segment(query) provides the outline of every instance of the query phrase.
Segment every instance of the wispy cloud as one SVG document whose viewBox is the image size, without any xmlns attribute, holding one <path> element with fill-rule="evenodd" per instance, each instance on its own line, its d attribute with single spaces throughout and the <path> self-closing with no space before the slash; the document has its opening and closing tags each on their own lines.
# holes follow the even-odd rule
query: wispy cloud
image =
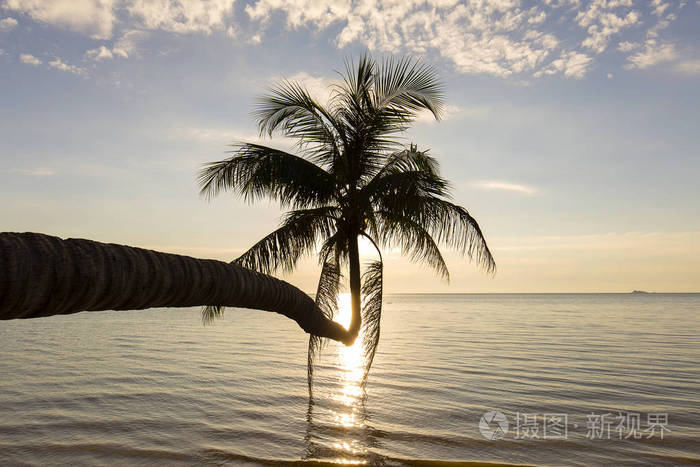
<svg viewBox="0 0 700 467">
<path fill-rule="evenodd" d="M 496 190 L 516 192 L 527 194 L 535 194 L 538 190 L 535 188 L 530 186 L 501 181 L 481 181 L 474 184 L 474 186 L 480 189 L 492 190 Z"/>
<path fill-rule="evenodd" d="M 18 23 L 17 20 L 11 17 L 7 17 L 7 18 L 0 19 L 0 31 L 5 31 L 10 30 L 16 27 Z"/>
<path fill-rule="evenodd" d="M 674 70 L 681 73 L 693 75 L 700 75 L 700 60 L 687 60 L 679 62 L 675 65 Z"/>
<path fill-rule="evenodd" d="M 618 34 L 624 29 L 632 26 L 639 22 L 640 18 L 640 13 L 634 10 L 619 14 L 615 11 L 621 6 L 621 2 L 608 2 L 605 0 L 595 0 L 588 5 L 587 9 L 579 11 L 577 15 L 576 20 L 581 28 L 586 28 L 589 35 L 582 41 L 581 45 L 585 48 L 589 49 L 596 53 L 601 53 L 606 49 L 611 37 Z"/>
<path fill-rule="evenodd" d="M 657 245 L 656 250 L 672 250 L 680 254 L 700 236 L 700 232 L 630 232 L 618 233 L 614 232 L 606 233 L 579 235 L 530 237 L 506 238 L 495 239 L 497 251 L 522 250 L 619 250 L 641 249 L 641 246 L 653 243 Z M 663 243 L 663 248 L 657 246 Z M 650 247 L 647 251 L 653 251 Z"/>
<path fill-rule="evenodd" d="M 210 33 L 214 30 L 223 30 L 226 26 L 226 18 L 233 15 L 234 0 L 198 0 L 157 2 L 141 0 L 126 1 L 126 8 L 131 15 L 139 20 L 141 27 L 151 30 L 163 30 L 178 33 L 192 33 L 197 32 Z"/>
<path fill-rule="evenodd" d="M 623 41 L 618 44 L 617 50 L 623 52 L 629 52 L 636 49 L 640 47 L 640 44 L 635 42 L 629 41 Z"/>
<path fill-rule="evenodd" d="M 97 48 L 88 50 L 85 54 L 86 58 L 89 58 L 98 61 L 106 59 L 111 59 L 115 57 L 112 51 L 103 45 Z"/>
<path fill-rule="evenodd" d="M 578 79 L 583 78 L 588 71 L 590 65 L 593 59 L 589 56 L 585 54 L 572 51 L 567 52 L 563 52 L 561 56 L 557 59 L 552 61 L 549 65 L 534 74 L 535 77 L 539 77 L 543 75 L 550 75 L 562 73 L 567 77 Z"/>
<path fill-rule="evenodd" d="M 645 42 L 644 49 L 632 55 L 627 58 L 628 64 L 624 66 L 627 69 L 635 69 L 633 68 L 643 69 L 651 67 L 661 63 L 676 60 L 677 54 L 674 44 L 670 43 L 659 43 L 654 39 L 650 39 Z"/>
<path fill-rule="evenodd" d="M 333 85 L 341 83 L 339 79 L 335 79 L 323 76 L 316 76 L 303 72 L 284 78 L 299 84 L 306 89 L 313 98 L 324 104 L 328 102 L 331 96 Z M 283 79 L 282 77 L 276 77 L 271 79 L 271 84 L 277 83 Z"/>
<path fill-rule="evenodd" d="M 49 67 L 78 75 L 82 75 L 86 73 L 85 69 L 77 66 L 68 64 L 64 62 L 59 58 L 56 59 L 48 63 Z"/>
<path fill-rule="evenodd" d="M 466 108 L 454 105 L 449 105 L 449 104 L 444 107 L 444 111 L 441 117 L 442 121 L 450 120 L 455 118 L 464 117 L 478 117 L 484 115 L 490 111 L 489 107 L 481 106 L 473 106 Z M 435 117 L 431 111 L 423 110 L 418 113 L 416 120 L 419 123 L 435 124 L 436 120 Z"/>
<path fill-rule="evenodd" d="M 35 176 L 51 176 L 56 174 L 55 170 L 51 169 L 44 168 L 28 169 L 19 168 L 9 169 L 9 173 L 15 173 L 24 175 Z"/>
<path fill-rule="evenodd" d="M 504 0 L 462 3 L 454 1 L 429 0 L 425 2 L 375 2 L 322 4 L 307 0 L 259 0 L 245 9 L 249 17 L 264 27 L 275 12 L 283 13 L 290 28 L 306 26 L 323 30 L 333 24 L 341 27 L 335 43 L 341 48 L 358 41 L 373 50 L 422 54 L 433 50 L 453 63 L 458 72 L 470 74 L 487 74 L 505 77 L 530 74 L 536 77 L 559 74 L 576 79 L 582 78 L 594 63 L 590 53 L 600 54 L 606 50 L 612 39 L 634 28 L 647 28 L 647 37 L 655 37 L 675 19 L 679 5 L 654 1 L 650 6 L 639 5 L 630 0 L 609 0 L 542 2 L 526 9 L 519 0 Z M 586 36 L 575 46 L 568 37 L 564 38 L 560 27 L 562 23 L 575 24 Z"/>
<path fill-rule="evenodd" d="M 197 0 L 175 1 L 119 0 L 53 0 L 49 1 L 35 0 L 5 0 L 4 9 L 28 15 L 35 20 L 88 35 L 94 39 L 110 40 L 119 23 L 119 16 L 125 15 L 138 29 L 157 30 L 179 33 L 191 33 L 195 32 L 210 33 L 214 30 L 226 28 L 226 19 L 233 15 L 234 0 Z"/>
<path fill-rule="evenodd" d="M 243 130 L 235 128 L 213 127 L 173 127 L 170 134 L 173 139 L 194 141 L 196 142 L 219 145 L 222 149 L 231 149 L 229 145 L 244 142 L 261 144 L 275 148 L 289 151 L 294 149 L 294 140 L 277 135 L 275 135 L 271 138 L 266 136 L 262 137 L 256 132 L 252 124 L 250 129 Z"/>
<path fill-rule="evenodd" d="M 490 0 L 474 2 L 459 2 L 455 0 L 427 0 L 419 2 L 346 1 L 320 2 L 313 0 L 253 0 L 245 6 L 242 19 L 234 14 L 235 0 L 148 1 L 144 0 L 62 0 L 4 0 L 3 10 L 25 15 L 33 20 L 109 42 L 94 46 L 85 52 L 85 57 L 97 60 L 132 56 L 135 36 L 157 31 L 179 34 L 209 34 L 216 32 L 240 38 L 239 30 L 245 29 L 251 43 L 263 42 L 266 30 L 276 23 L 271 18 L 280 17 L 290 29 L 306 28 L 336 32 L 333 41 L 339 49 L 357 43 L 377 52 L 424 54 L 433 53 L 450 62 L 459 73 L 484 74 L 519 80 L 556 75 L 579 80 L 593 68 L 595 60 L 615 41 L 619 50 L 630 53 L 628 67 L 642 69 L 670 59 L 673 41 L 660 36 L 677 19 L 687 2 L 656 0 L 642 4 L 628 0 L 564 0 L 527 3 L 520 0 Z M 0 28 L 13 28 L 18 21 L 10 17 L 0 20 Z M 644 42 L 639 40 L 640 33 L 647 42 L 642 51 L 636 49 Z"/>
<path fill-rule="evenodd" d="M 6 0 L 4 7 L 5 9 L 25 14 L 37 21 L 47 23 L 78 32 L 87 34 L 96 39 L 105 39 L 111 36 L 116 17 L 114 10 L 118 3 L 114 0 L 84 0 L 78 2 L 74 0 L 54 0 L 50 1 L 32 0 Z"/>
<path fill-rule="evenodd" d="M 42 61 L 36 57 L 30 54 L 20 54 L 19 58 L 22 63 L 34 66 L 38 66 L 38 65 L 42 64 Z"/>
</svg>

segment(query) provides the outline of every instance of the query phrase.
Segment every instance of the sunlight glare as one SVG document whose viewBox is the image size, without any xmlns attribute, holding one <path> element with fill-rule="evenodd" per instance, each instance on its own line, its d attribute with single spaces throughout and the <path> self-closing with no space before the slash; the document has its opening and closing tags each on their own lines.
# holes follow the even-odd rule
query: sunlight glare
<svg viewBox="0 0 700 467">
<path fill-rule="evenodd" d="M 350 347 L 338 345 L 338 366 L 341 371 L 341 386 L 339 392 L 333 397 L 349 409 L 343 413 L 336 414 L 335 420 L 338 425 L 348 428 L 358 426 L 357 406 L 362 396 L 362 389 L 361 385 L 364 372 L 364 358 L 362 342 L 363 337 L 361 332 L 354 344 Z M 352 316 L 350 294 L 344 293 L 338 295 L 338 312 L 335 320 L 346 328 L 349 326 Z"/>
</svg>

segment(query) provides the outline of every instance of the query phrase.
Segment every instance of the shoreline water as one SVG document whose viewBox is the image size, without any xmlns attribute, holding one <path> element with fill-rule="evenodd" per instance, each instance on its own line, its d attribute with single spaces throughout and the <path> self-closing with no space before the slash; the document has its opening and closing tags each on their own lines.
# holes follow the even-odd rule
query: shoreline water
<svg viewBox="0 0 700 467">
<path fill-rule="evenodd" d="M 322 353 L 311 405 L 306 386 L 306 337 L 293 322 L 275 314 L 246 310 L 231 310 L 212 326 L 201 326 L 198 310 L 167 309 L 89 314 L 0 322 L 0 464 L 147 464 L 157 458 L 169 463 L 292 465 L 330 465 L 340 460 L 380 465 L 419 465 L 427 459 L 438 465 L 562 465 L 669 465 L 700 461 L 700 373 L 696 356 L 700 345 L 699 294 L 658 294 L 639 296 L 628 294 L 445 294 L 390 294 L 385 298 L 383 335 L 366 390 L 358 388 L 358 356 L 353 349 L 332 344 Z M 649 428 L 647 417 L 667 414 L 665 437 L 619 438 L 614 430 L 611 439 L 587 436 L 588 416 L 639 414 L 642 429 Z M 523 438 L 516 417 L 537 414 L 535 425 L 542 436 L 545 414 L 568 414 L 566 439 Z M 508 432 L 500 439 L 486 439 L 480 429 L 480 418 L 490 411 L 500 411 L 509 422 Z M 123 450 L 145 455 L 128 458 Z"/>
</svg>

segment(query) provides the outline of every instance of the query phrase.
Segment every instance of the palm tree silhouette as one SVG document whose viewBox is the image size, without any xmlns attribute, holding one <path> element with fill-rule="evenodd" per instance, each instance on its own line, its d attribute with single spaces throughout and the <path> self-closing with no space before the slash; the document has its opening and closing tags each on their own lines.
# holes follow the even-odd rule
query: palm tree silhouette
<svg viewBox="0 0 700 467">
<path fill-rule="evenodd" d="M 341 83 L 332 86 L 330 100 L 324 104 L 314 99 L 302 85 L 285 79 L 260 100 L 255 113 L 261 135 L 271 136 L 276 132 L 296 140 L 297 155 L 258 144 L 244 143 L 235 145 L 230 158 L 206 164 L 199 173 L 198 180 L 202 194 L 210 198 L 225 190 L 235 191 L 251 203 L 265 197 L 277 201 L 285 208 L 290 208 L 279 228 L 255 244 L 233 263 L 261 272 L 292 271 L 301 257 L 320 249 L 321 274 L 316 295 L 317 305 L 331 318 L 337 307 L 336 299 L 342 278 L 341 269 L 348 267 L 352 316 L 344 343 L 352 345 L 362 328 L 367 375 L 379 340 L 382 299 L 383 269 L 380 247 L 399 246 L 411 260 L 427 263 L 443 278 L 449 279 L 448 269 L 438 246 L 440 242 L 457 249 L 490 273 L 495 270 L 495 263 L 477 222 L 464 208 L 451 202 L 448 182 L 440 176 L 437 160 L 412 144 L 406 147 L 400 136 L 413 123 L 420 112 L 430 111 L 437 120 L 443 111 L 443 88 L 434 69 L 414 59 L 386 59 L 379 62 L 364 54 L 357 62 L 346 61 Z M 362 275 L 358 247 L 358 237 L 369 239 L 379 253 L 379 260 L 368 265 Z M 309 385 L 312 380 L 314 356 L 322 346 L 322 339 L 312 334 L 309 344 Z M 222 314 L 223 307 L 211 306 L 202 309 L 205 322 Z"/>
</svg>

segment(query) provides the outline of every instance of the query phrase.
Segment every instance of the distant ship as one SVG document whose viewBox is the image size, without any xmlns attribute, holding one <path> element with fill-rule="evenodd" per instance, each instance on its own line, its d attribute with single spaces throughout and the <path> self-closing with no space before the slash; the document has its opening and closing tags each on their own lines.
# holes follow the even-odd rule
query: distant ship
<svg viewBox="0 0 700 467">
<path fill-rule="evenodd" d="M 634 290 L 630 293 L 635 294 L 649 294 L 650 292 L 639 290 Z"/>
</svg>

